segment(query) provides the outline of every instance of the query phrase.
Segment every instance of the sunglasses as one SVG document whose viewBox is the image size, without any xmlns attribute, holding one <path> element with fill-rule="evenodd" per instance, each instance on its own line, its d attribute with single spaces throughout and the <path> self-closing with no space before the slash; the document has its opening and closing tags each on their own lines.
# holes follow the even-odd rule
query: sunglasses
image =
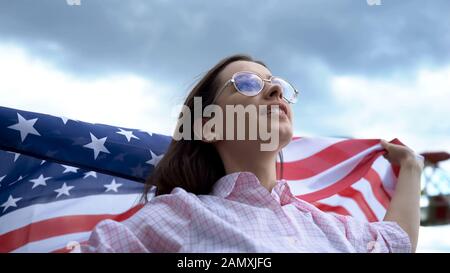
<svg viewBox="0 0 450 273">
<path fill-rule="evenodd" d="M 235 73 L 230 80 L 228 80 L 216 95 L 213 101 L 213 104 L 222 92 L 228 85 L 228 84 L 233 83 L 236 90 L 240 93 L 246 96 L 255 96 L 260 93 L 263 89 L 266 82 L 270 82 L 273 84 L 278 84 L 282 89 L 282 95 L 284 100 L 291 104 L 296 104 L 299 91 L 295 88 L 288 82 L 280 77 L 272 76 L 268 79 L 264 79 L 259 75 L 254 72 L 248 71 L 241 71 Z"/>
</svg>

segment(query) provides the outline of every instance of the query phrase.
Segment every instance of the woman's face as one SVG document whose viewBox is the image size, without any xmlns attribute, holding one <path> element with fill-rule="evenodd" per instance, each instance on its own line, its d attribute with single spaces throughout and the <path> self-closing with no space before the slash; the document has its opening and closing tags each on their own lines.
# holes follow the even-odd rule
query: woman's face
<svg viewBox="0 0 450 273">
<path fill-rule="evenodd" d="M 226 115 L 226 105 L 241 105 L 245 107 L 249 105 L 255 105 L 257 112 L 256 119 L 246 116 L 247 119 L 245 124 L 246 136 L 247 140 L 249 137 L 249 124 L 255 122 L 258 124 L 267 120 L 267 131 L 273 130 L 278 127 L 279 133 L 279 143 L 277 151 L 289 143 L 293 134 L 293 116 L 290 104 L 285 101 L 282 97 L 282 86 L 270 83 L 265 81 L 263 90 L 258 94 L 254 96 L 247 96 L 242 94 L 237 91 L 232 83 L 228 84 L 214 103 L 220 105 Z M 269 79 L 272 75 L 270 71 L 265 67 L 257 63 L 246 61 L 235 61 L 226 66 L 219 74 L 220 88 L 229 80 L 231 79 L 234 73 L 242 71 L 249 71 L 257 73 L 264 79 Z M 273 105 L 277 105 L 280 111 L 279 114 L 261 111 L 259 106 L 267 106 L 268 111 Z M 236 137 L 238 128 L 234 125 L 234 133 Z M 224 126 L 224 135 L 227 127 Z M 271 117 L 274 122 L 276 123 L 271 122 Z"/>
</svg>

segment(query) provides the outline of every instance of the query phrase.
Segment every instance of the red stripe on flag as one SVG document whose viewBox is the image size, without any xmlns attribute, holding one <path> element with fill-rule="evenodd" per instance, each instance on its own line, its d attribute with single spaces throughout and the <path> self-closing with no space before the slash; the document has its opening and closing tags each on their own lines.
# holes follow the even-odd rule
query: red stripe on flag
<svg viewBox="0 0 450 273">
<path fill-rule="evenodd" d="M 384 188 L 383 184 L 379 175 L 372 167 L 364 177 L 370 184 L 373 193 L 376 198 L 385 209 L 387 209 L 389 205 L 390 201 L 390 199 L 389 195 Z"/>
<path fill-rule="evenodd" d="M 350 214 L 344 207 L 340 206 L 333 206 L 325 204 L 318 202 L 314 202 L 313 205 L 317 207 L 319 209 L 325 212 L 332 212 L 337 213 L 343 215 L 350 215 Z"/>
<path fill-rule="evenodd" d="M 319 174 L 330 168 L 334 167 L 338 164 L 345 161 L 367 149 L 379 143 L 379 140 L 361 139 L 357 140 L 352 139 L 350 140 L 345 140 L 334 144 L 306 158 L 301 160 L 283 163 L 283 178 L 289 180 L 296 180 L 305 179 Z"/>
<path fill-rule="evenodd" d="M 370 207 L 366 200 L 361 192 L 350 187 L 349 187 L 338 193 L 339 196 L 341 196 L 353 199 L 364 214 L 370 223 L 371 222 L 378 221 L 376 215 Z"/>
<path fill-rule="evenodd" d="M 112 219 L 118 221 L 124 221 L 138 211 L 144 205 L 138 205 L 118 215 L 110 214 L 88 215 L 76 215 L 57 217 L 33 223 L 18 229 L 11 231 L 0 236 L 0 252 L 10 252 L 22 246 L 32 242 L 46 239 L 52 237 L 66 234 L 89 231 L 93 229 L 98 222 L 107 219 Z"/>
<path fill-rule="evenodd" d="M 373 151 L 373 152 L 365 156 L 353 170 L 342 179 L 333 183 L 332 185 L 320 190 L 308 194 L 300 195 L 295 196 L 310 203 L 327 198 L 343 190 L 359 180 L 366 175 L 373 163 L 382 153 L 382 151 Z"/>
</svg>

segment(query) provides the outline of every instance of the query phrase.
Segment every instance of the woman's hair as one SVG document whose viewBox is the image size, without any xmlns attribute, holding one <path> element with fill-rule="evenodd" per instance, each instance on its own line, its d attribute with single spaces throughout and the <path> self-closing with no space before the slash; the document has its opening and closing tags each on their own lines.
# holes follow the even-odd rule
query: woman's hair
<svg viewBox="0 0 450 273">
<path fill-rule="evenodd" d="M 155 196 L 163 194 L 169 194 L 176 187 L 180 187 L 191 193 L 198 194 L 209 194 L 215 182 L 226 174 L 222 160 L 213 144 L 198 140 L 194 140 L 193 132 L 191 132 L 191 140 L 172 140 L 166 152 L 146 181 L 143 195 L 140 201 L 148 202 L 147 195 L 152 186 L 156 186 Z M 194 120 L 194 97 L 201 97 L 203 111 L 205 107 L 211 104 L 216 94 L 221 86 L 217 75 L 230 63 L 241 60 L 254 62 L 267 67 L 263 62 L 254 59 L 248 55 L 244 54 L 236 54 L 227 57 L 218 62 L 215 66 L 210 69 L 193 88 L 185 100 L 184 105 L 190 109 L 191 115 L 191 128 L 194 128 L 193 124 Z M 280 176 L 282 178 L 282 152 L 279 153 L 281 163 Z M 181 118 L 182 112 L 178 117 Z"/>
</svg>

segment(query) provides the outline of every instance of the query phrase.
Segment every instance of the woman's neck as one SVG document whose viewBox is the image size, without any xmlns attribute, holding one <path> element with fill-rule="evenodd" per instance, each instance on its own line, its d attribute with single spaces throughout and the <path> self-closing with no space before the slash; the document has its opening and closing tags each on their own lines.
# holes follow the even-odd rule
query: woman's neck
<svg viewBox="0 0 450 273">
<path fill-rule="evenodd" d="M 277 152 L 260 152 L 238 151 L 234 149 L 233 151 L 227 150 L 218 151 L 221 157 L 224 165 L 226 174 L 229 174 L 235 172 L 241 172 L 246 171 L 251 172 L 256 175 L 262 185 L 270 192 L 276 184 L 276 164 Z"/>
</svg>

